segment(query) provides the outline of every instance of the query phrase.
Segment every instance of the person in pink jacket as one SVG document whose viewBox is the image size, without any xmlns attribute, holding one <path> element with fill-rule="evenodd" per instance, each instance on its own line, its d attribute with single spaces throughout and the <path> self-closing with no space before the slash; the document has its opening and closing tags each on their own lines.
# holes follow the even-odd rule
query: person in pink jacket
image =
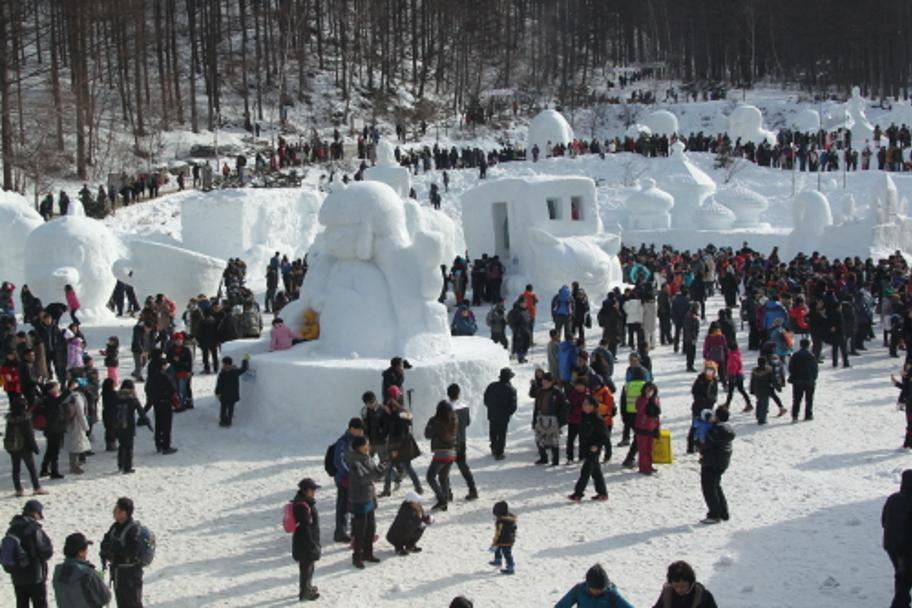
<svg viewBox="0 0 912 608">
<path fill-rule="evenodd" d="M 72 323 L 80 324 L 80 323 L 75 313 L 80 309 L 80 303 L 77 295 L 74 289 L 71 285 L 67 284 L 64 289 L 66 302 L 69 313 Z"/>
<path fill-rule="evenodd" d="M 636 403 L 636 410 L 635 429 L 638 451 L 639 473 L 646 475 L 651 475 L 657 471 L 652 467 L 653 441 L 659 436 L 661 407 L 656 384 L 649 382 L 643 386 L 643 391 Z"/>
<path fill-rule="evenodd" d="M 703 354 L 704 360 L 709 360 L 715 362 L 719 371 L 720 381 L 725 381 L 726 365 L 726 360 L 728 352 L 728 345 L 726 340 L 717 321 L 714 321 L 710 324 L 708 333 L 704 341 Z"/>
<path fill-rule="evenodd" d="M 291 329 L 285 325 L 282 319 L 277 317 L 273 320 L 272 324 L 270 344 L 270 351 L 279 351 L 286 350 L 292 347 L 295 342 L 295 336 Z"/>
</svg>

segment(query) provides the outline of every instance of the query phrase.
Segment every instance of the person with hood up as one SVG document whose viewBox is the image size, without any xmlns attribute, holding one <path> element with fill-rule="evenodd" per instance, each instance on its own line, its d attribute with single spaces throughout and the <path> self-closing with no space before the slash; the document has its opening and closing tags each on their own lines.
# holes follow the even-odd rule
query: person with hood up
<svg viewBox="0 0 912 608">
<path fill-rule="evenodd" d="M 554 608 L 571 608 L 575 606 L 579 608 L 634 608 L 633 604 L 630 603 L 610 580 L 604 568 L 599 564 L 595 564 L 586 573 L 585 581 L 577 584 L 566 593 L 563 598 L 556 603 Z"/>
<path fill-rule="evenodd" d="M 357 436 L 351 440 L 351 449 L 345 457 L 348 468 L 348 490 L 349 502 L 352 515 L 352 545 L 353 551 L 352 564 L 359 569 L 364 569 L 364 562 L 378 563 L 380 560 L 374 556 L 373 547 L 376 527 L 375 514 L 377 503 L 374 482 L 380 480 L 386 472 L 384 466 L 376 463 L 371 456 L 369 442 L 364 436 Z"/>
<path fill-rule="evenodd" d="M 495 303 L 486 315 L 486 323 L 490 329 L 491 339 L 493 342 L 501 344 L 506 350 L 510 347 L 506 335 L 507 320 L 503 302 L 502 300 Z"/>
<path fill-rule="evenodd" d="M 44 608 L 48 607 L 46 586 L 48 571 L 48 562 L 53 555 L 53 547 L 50 539 L 44 531 L 41 524 L 43 517 L 43 505 L 37 500 L 26 501 L 21 514 L 13 517 L 7 530 L 5 536 L 13 536 L 19 540 L 19 544 L 27 558 L 26 563 L 11 567 L 10 572 L 16 598 L 17 608 L 27 608 L 30 601 L 34 608 Z"/>
<path fill-rule="evenodd" d="M 100 608 L 110 603 L 112 595 L 95 566 L 88 561 L 88 547 L 94 543 L 87 539 L 84 534 L 77 532 L 67 536 L 63 550 L 65 558 L 63 562 L 56 566 L 53 575 L 53 586 L 57 605 L 62 608 Z"/>
<path fill-rule="evenodd" d="M 311 308 L 307 308 L 304 312 L 302 322 L 299 339 L 293 340 L 293 343 L 312 341 L 319 339 L 320 333 L 320 327 L 317 312 Z"/>
<path fill-rule="evenodd" d="M 676 561 L 669 565 L 665 584 L 660 595 L 652 608 L 718 608 L 713 596 L 702 583 L 697 582 L 694 570 L 686 561 Z"/>
<path fill-rule="evenodd" d="M 636 441 L 629 451 L 624 464 L 629 467 L 635 454 L 638 456 L 638 465 L 639 473 L 650 476 L 658 471 L 652 466 L 653 446 L 654 440 L 659 437 L 660 427 L 661 404 L 658 395 L 658 390 L 655 384 L 648 382 L 643 387 L 642 395 L 636 400 L 636 408 L 635 429 Z"/>
<path fill-rule="evenodd" d="M 709 430 L 701 449 L 701 485 L 704 498 L 708 509 L 706 517 L 700 522 L 707 525 L 715 524 L 729 520 L 729 513 L 727 500 L 721 487 L 721 479 L 730 464 L 732 452 L 732 443 L 735 436 L 734 428 L 729 422 L 729 409 L 722 407 L 717 407 L 712 420 L 713 425 Z"/>
<path fill-rule="evenodd" d="M 416 492 L 408 492 L 405 497 L 386 535 L 386 539 L 394 548 L 397 555 L 405 556 L 411 553 L 418 553 L 423 550 L 416 545 L 422 537 L 427 526 L 432 524 L 432 517 L 424 512 L 421 498 Z"/>
<path fill-rule="evenodd" d="M 298 483 L 298 490 L 292 500 L 292 510 L 296 525 L 292 539 L 292 558 L 299 563 L 299 601 L 312 601 L 319 598 L 318 588 L 312 584 L 315 562 L 319 560 L 322 552 L 320 538 L 319 518 L 316 506 L 315 491 L 321 487 L 310 478 L 305 478 Z"/>
<path fill-rule="evenodd" d="M 473 313 L 467 304 L 461 304 L 457 309 L 455 313 L 451 325 L 451 335 L 456 336 L 474 336 L 477 330 L 477 324 Z"/>
<path fill-rule="evenodd" d="M 887 499 L 882 511 L 883 547 L 890 559 L 894 569 L 894 597 L 890 608 L 910 607 L 910 589 L 912 589 L 912 469 L 905 469 L 902 474 L 900 491 L 893 494 Z"/>
<path fill-rule="evenodd" d="M 572 334 L 572 321 L 574 309 L 573 299 L 568 285 L 563 285 L 552 299 L 551 308 L 552 316 L 555 327 L 560 335 L 562 332 L 565 340 L 571 340 Z"/>
<path fill-rule="evenodd" d="M 488 564 L 500 568 L 505 560 L 505 567 L 500 570 L 502 574 L 511 575 L 515 573 L 515 564 L 512 551 L 515 542 L 517 527 L 515 515 L 509 511 L 509 507 L 507 501 L 498 501 L 493 507 L 493 514 L 496 519 L 495 534 L 490 549 L 494 554 L 494 559 Z"/>
<path fill-rule="evenodd" d="M 483 399 L 487 414 L 490 446 L 491 452 L 496 460 L 503 460 L 505 456 L 505 446 L 509 423 L 510 419 L 517 409 L 517 392 L 510 382 L 514 375 L 510 368 L 503 368 L 500 372 L 498 381 L 489 384 L 485 391 Z"/>
</svg>

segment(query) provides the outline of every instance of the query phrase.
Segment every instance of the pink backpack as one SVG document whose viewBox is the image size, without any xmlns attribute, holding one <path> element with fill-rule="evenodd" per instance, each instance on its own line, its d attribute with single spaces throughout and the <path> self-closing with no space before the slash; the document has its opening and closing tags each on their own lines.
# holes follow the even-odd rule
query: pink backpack
<svg viewBox="0 0 912 608">
<path fill-rule="evenodd" d="M 289 501 L 284 505 L 283 512 L 283 528 L 286 533 L 294 533 L 298 525 L 294 513 L 294 502 Z"/>
</svg>

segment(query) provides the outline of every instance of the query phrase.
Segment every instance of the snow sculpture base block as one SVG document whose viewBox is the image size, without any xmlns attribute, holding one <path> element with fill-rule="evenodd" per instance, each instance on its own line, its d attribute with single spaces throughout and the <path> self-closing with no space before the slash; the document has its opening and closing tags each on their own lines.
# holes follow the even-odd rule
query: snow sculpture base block
<svg viewBox="0 0 912 608">
<path fill-rule="evenodd" d="M 380 396 L 381 374 L 389 365 L 389 359 L 367 358 L 323 358 L 314 353 L 317 343 L 297 345 L 290 350 L 254 355 L 250 364 L 252 372 L 241 381 L 241 402 L 236 411 L 241 426 L 257 426 L 268 432 L 298 435 L 306 427 L 308 436 L 321 436 L 334 439 L 344 431 L 350 418 L 360 412 L 362 393 L 369 390 Z M 486 433 L 483 393 L 489 383 L 497 380 L 500 369 L 509 364 L 507 351 L 488 339 L 477 337 L 453 338 L 452 352 L 420 360 L 409 359 L 414 368 L 406 371 L 404 392 L 412 391 L 412 410 L 415 416 L 413 431 L 420 438 L 426 421 L 433 415 L 438 401 L 446 398 L 446 386 L 455 382 L 462 388 L 463 400 L 469 404 L 474 423 L 469 428 L 469 433 L 480 436 Z M 265 342 L 237 341 L 224 345 L 223 353 L 238 361 L 252 348 L 262 348 Z"/>
</svg>

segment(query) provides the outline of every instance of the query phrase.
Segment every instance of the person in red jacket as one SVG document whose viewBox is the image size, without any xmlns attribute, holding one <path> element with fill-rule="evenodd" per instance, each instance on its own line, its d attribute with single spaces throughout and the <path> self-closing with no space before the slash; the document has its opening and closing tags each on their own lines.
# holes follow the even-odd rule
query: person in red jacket
<svg viewBox="0 0 912 608">
<path fill-rule="evenodd" d="M 19 363 L 15 351 L 9 351 L 6 355 L 3 365 L 0 368 L 0 378 L 10 404 L 17 402 L 23 399 L 22 394 L 21 380 L 19 370 Z"/>
<path fill-rule="evenodd" d="M 744 379 L 742 355 L 736 342 L 728 352 L 726 367 L 725 381 L 727 388 L 727 398 L 725 404 L 726 409 L 730 406 L 735 390 L 739 392 L 744 399 L 746 404 L 743 412 L 749 412 L 753 410 L 750 397 L 746 391 L 744 385 Z"/>
<path fill-rule="evenodd" d="M 650 475 L 657 472 L 652 465 L 653 441 L 659 436 L 661 408 L 656 384 L 649 382 L 644 385 L 642 395 L 637 399 L 636 406 L 637 411 L 635 425 L 636 438 L 638 447 L 639 473 L 646 475 Z"/>
</svg>

